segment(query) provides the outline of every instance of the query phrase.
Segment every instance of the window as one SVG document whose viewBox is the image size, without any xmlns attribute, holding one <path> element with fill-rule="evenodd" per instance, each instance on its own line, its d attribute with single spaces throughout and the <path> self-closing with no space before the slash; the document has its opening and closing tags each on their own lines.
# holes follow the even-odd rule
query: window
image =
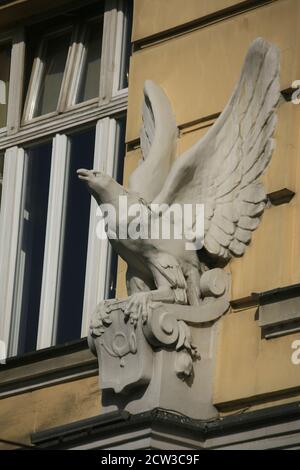
<svg viewBox="0 0 300 470">
<path fill-rule="evenodd" d="M 123 89 L 128 87 L 129 64 L 130 50 L 130 41 L 132 21 L 132 5 L 130 1 L 127 1 L 125 7 L 124 15 L 119 15 L 119 21 L 124 24 L 119 29 L 120 33 L 122 32 L 117 39 L 117 46 L 121 52 L 119 55 L 120 63 L 120 73 L 117 77 L 116 89 L 118 90 Z"/>
<path fill-rule="evenodd" d="M 130 7 L 131 1 L 118 2 L 114 1 L 113 4 L 117 5 L 115 18 L 108 12 L 104 15 L 103 2 L 98 3 L 93 7 L 87 8 L 68 14 L 64 22 L 62 18 L 58 25 L 54 22 L 50 32 L 44 33 L 40 25 L 35 32 L 31 32 L 31 46 L 34 52 L 32 58 L 28 60 L 27 69 L 31 68 L 29 84 L 27 88 L 23 119 L 24 124 L 28 123 L 35 119 L 48 117 L 53 113 L 59 114 L 72 110 L 77 106 L 97 104 L 101 100 L 106 100 L 127 86 L 128 64 L 131 22 Z M 114 27 L 116 32 L 114 42 L 110 32 Z M 111 76 L 112 66 L 116 72 Z"/>
<path fill-rule="evenodd" d="M 80 69 L 78 74 L 79 78 L 75 98 L 75 103 L 80 103 L 98 97 L 99 93 L 100 66 L 101 60 L 101 51 L 102 33 L 100 36 L 100 31 L 103 32 L 103 19 L 101 16 L 100 21 L 90 22 L 85 25 L 85 36 L 83 42 L 81 64 Z"/>
<path fill-rule="evenodd" d="M 31 85 L 28 99 L 29 113 L 29 117 L 35 117 L 47 114 L 56 111 L 60 94 L 68 52 L 71 34 L 68 31 L 67 33 L 59 34 L 45 38 L 42 42 L 38 58 L 35 59 L 35 66 L 31 81 Z"/>
<path fill-rule="evenodd" d="M 0 130 L 0 199 L 2 195 L 0 222 L 0 339 L 5 342 L 10 356 L 23 354 L 38 349 L 79 339 L 87 334 L 90 313 L 101 299 L 114 296 L 117 259 L 110 249 L 107 241 L 96 238 L 96 205 L 75 173 L 78 167 L 99 168 L 121 181 L 125 148 L 125 128 L 127 101 L 127 81 L 130 45 L 131 15 L 131 0 L 97 0 L 79 10 L 71 5 L 57 17 L 47 18 L 44 22 L 27 24 L 11 32 L 11 40 L 0 46 L 0 88 L 3 81 L 3 99 L 0 103 L 0 126 L 5 123 L 7 128 Z M 8 81 L 14 93 L 8 93 Z"/>
<path fill-rule="evenodd" d="M 103 2 L 98 3 L 93 7 L 85 8 L 81 10 L 71 11 L 68 15 L 61 17 L 58 23 L 54 21 L 49 31 L 44 32 L 48 25 L 39 25 L 29 33 L 29 41 L 33 50 L 33 56 L 28 60 L 27 69 L 27 76 L 30 72 L 30 79 L 27 91 L 24 112 L 24 119 L 25 123 L 35 118 L 65 111 L 73 105 L 99 97 L 100 85 L 100 71 L 104 17 Z"/>
<path fill-rule="evenodd" d="M 83 167 L 93 168 L 95 137 L 95 127 L 89 130 L 70 136 L 68 144 L 69 163 L 66 177 L 64 203 L 65 210 L 63 216 L 64 224 L 63 231 L 62 250 L 59 286 L 57 294 L 57 303 L 53 342 L 57 344 L 79 338 L 81 334 L 81 322 L 83 302 L 86 264 L 90 205 L 90 195 L 84 186 L 77 177 L 76 170 Z"/>
<path fill-rule="evenodd" d="M 0 45 L 0 128 L 6 127 L 7 117 L 7 109 L 8 103 L 9 85 L 10 73 L 11 51 L 11 44 L 7 44 L 3 45 Z"/>
<path fill-rule="evenodd" d="M 124 160 L 125 152 L 125 130 L 126 124 L 125 119 L 121 119 L 117 121 L 117 126 L 116 130 L 117 134 L 117 146 L 115 150 L 116 154 L 114 161 L 113 174 L 114 178 L 122 185 L 123 179 Z M 116 292 L 117 271 L 118 265 L 118 256 L 112 249 L 110 245 L 108 248 L 108 258 L 106 272 L 104 298 L 115 298 Z"/>
<path fill-rule="evenodd" d="M 27 149 L 25 156 L 20 222 L 19 243 L 16 267 L 16 277 L 14 293 L 13 317 L 14 321 L 12 327 L 10 345 L 19 354 L 34 350 L 36 345 L 38 326 L 44 251 L 46 230 L 49 189 L 52 146 L 50 142 Z"/>
</svg>

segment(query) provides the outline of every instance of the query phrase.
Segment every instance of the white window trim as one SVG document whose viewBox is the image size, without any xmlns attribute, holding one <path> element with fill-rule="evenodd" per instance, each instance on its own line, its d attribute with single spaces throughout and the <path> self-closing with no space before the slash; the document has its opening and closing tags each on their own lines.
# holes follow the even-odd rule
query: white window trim
<svg viewBox="0 0 300 470">
<path fill-rule="evenodd" d="M 68 158 L 68 138 L 64 135 L 56 135 L 53 141 L 49 192 L 47 221 L 42 284 L 37 343 L 37 349 L 45 348 L 52 344 L 52 340 L 54 324 L 54 313 L 56 309 L 56 299 L 58 276 L 61 252 L 61 241 L 63 225 L 64 199 L 65 186 Z M 56 223 L 59 220 L 63 222 L 61 224 Z"/>
<path fill-rule="evenodd" d="M 77 64 L 76 60 L 79 52 L 77 52 L 81 45 L 80 36 L 80 28 L 78 24 L 75 24 L 73 28 L 67 59 L 66 61 L 64 73 L 57 105 L 57 114 L 64 113 L 68 110 L 68 101 L 70 92 L 72 88 L 72 75 L 76 75 L 78 72 L 76 65 Z M 42 119 L 43 115 L 39 117 Z"/>
<path fill-rule="evenodd" d="M 14 295 L 15 274 L 20 228 L 20 215 L 22 194 L 24 161 L 24 150 L 15 147 L 7 150 L 5 154 L 3 177 L 2 197 L 0 219 L 0 261 L 1 271 L 0 294 L 0 331 L 1 339 L 7 346 L 10 341 Z"/>
<path fill-rule="evenodd" d="M 95 103 L 98 103 L 99 99 L 98 97 L 93 98 L 76 104 L 77 95 L 79 88 L 85 62 L 87 50 L 85 45 L 88 38 L 88 25 L 92 23 L 97 23 L 102 16 L 102 28 L 104 29 L 105 13 L 96 17 L 87 19 L 78 39 L 78 41 L 75 59 L 74 57 L 73 74 L 72 72 L 73 77 L 70 81 L 69 88 L 69 92 L 67 95 L 67 99 L 66 110 L 75 109 L 81 106 L 88 106 Z M 103 30 L 101 30 L 102 35 L 101 38 L 101 42 L 99 39 L 99 46 L 102 42 Z M 100 79 L 100 69 L 99 71 L 99 81 Z M 101 57 L 100 59 L 100 65 L 101 63 Z"/>
<path fill-rule="evenodd" d="M 84 59 L 85 51 L 84 43 L 86 38 L 87 31 L 85 27 L 80 33 L 80 37 L 78 39 L 78 43 L 76 49 L 74 49 L 73 70 L 69 68 L 69 72 L 68 77 L 70 77 L 69 82 L 69 91 L 66 97 L 66 104 L 65 108 L 68 110 L 75 108 L 78 104 L 75 103 L 76 96 L 80 80 L 80 75 L 82 72 L 82 68 Z M 95 101 L 97 103 L 97 97 Z"/>
<path fill-rule="evenodd" d="M 100 79 L 99 102 L 99 106 L 104 105 L 109 103 L 113 94 L 113 90 L 114 76 L 118 71 L 115 65 L 115 58 L 117 29 L 118 23 L 117 21 L 118 17 L 118 0 L 106 0 L 105 7 L 104 17 L 103 36 L 101 58 Z"/>
<path fill-rule="evenodd" d="M 24 77 L 25 53 L 24 28 L 22 26 L 16 30 L 13 38 L 11 58 L 10 78 L 7 119 L 7 135 L 13 135 L 18 132 L 19 128 L 22 109 L 23 85 Z"/>
<path fill-rule="evenodd" d="M 112 96 L 117 96 L 123 94 L 126 90 L 128 94 L 128 88 L 120 88 L 120 83 L 122 71 L 122 60 L 124 43 L 123 42 L 124 35 L 124 31 L 128 26 L 126 22 L 128 19 L 125 14 L 124 7 L 124 0 L 118 0 L 116 24 L 115 44 L 114 65 L 113 83 L 112 90 Z"/>
<path fill-rule="evenodd" d="M 0 35 L 0 44 L 7 43 L 11 43 L 11 56 L 10 73 L 7 114 L 7 122 L 5 127 L 0 128 L 0 140 L 6 137 L 17 133 L 19 129 L 22 109 L 23 81 L 24 76 L 25 56 L 24 27 L 18 27 L 13 30 Z M 6 145 L 6 148 L 14 145 L 13 141 L 10 145 Z"/>
<path fill-rule="evenodd" d="M 65 93 L 67 72 L 71 66 L 71 59 L 73 55 L 72 53 L 75 46 L 74 28 L 69 25 L 67 26 L 56 30 L 43 36 L 42 42 L 39 47 L 39 51 L 37 57 L 35 57 L 33 65 L 28 89 L 24 109 L 23 123 L 32 122 L 37 122 L 48 117 L 55 116 L 58 112 L 61 106 L 61 102 Z M 67 32 L 71 32 L 70 44 L 69 42 L 67 57 L 61 85 L 57 103 L 55 110 L 45 114 L 34 117 L 35 109 L 45 66 L 45 52 L 48 41 Z"/>
<path fill-rule="evenodd" d="M 31 123 L 21 128 L 17 134 L 5 137 L 0 139 L 0 150 L 16 145 L 21 145 L 27 142 L 40 139 L 57 133 L 62 133 L 75 127 L 79 127 L 87 123 L 92 122 L 105 117 L 121 113 L 127 110 L 128 98 L 128 90 L 126 89 L 123 93 L 112 99 L 111 102 L 104 106 L 98 108 L 97 104 L 93 107 L 84 108 L 86 107 L 78 108 L 78 107 L 70 112 L 65 112 L 64 114 L 44 120 L 37 125 L 37 123 Z"/>
<path fill-rule="evenodd" d="M 103 240 L 99 240 L 96 236 L 96 228 L 99 218 L 96 214 L 97 204 L 93 198 L 91 202 L 90 217 L 86 271 L 84 300 L 83 307 L 81 337 L 87 336 L 90 316 L 98 303 L 105 298 L 107 263 L 108 265 L 108 257 L 109 243 L 107 239 Z M 111 176 L 113 175 L 114 169 L 116 141 L 116 132 L 117 124 L 115 119 L 106 118 L 101 120 L 97 123 L 96 132 L 94 162 L 94 168 L 99 170 Z"/>
<path fill-rule="evenodd" d="M 14 34 L 14 31 L 10 31 L 3 34 L 0 34 L 0 47 L 4 45 L 11 45 L 11 55 L 10 72 L 10 76 L 11 78 L 12 68 L 12 50 Z M 8 133 L 7 132 L 7 122 L 6 125 L 2 127 L 0 127 L 0 138 Z M 7 114 L 9 109 L 9 105 L 10 93 L 9 94 L 8 92 Z M 10 85 L 9 87 L 9 92 L 10 90 Z"/>
<path fill-rule="evenodd" d="M 17 248 L 17 254 L 15 262 L 16 270 L 15 268 L 13 294 L 14 296 L 12 308 L 12 318 L 10 331 L 9 352 L 12 355 L 16 355 L 18 351 L 21 316 L 21 308 L 23 296 L 24 276 L 26 259 L 26 255 L 21 247 L 22 243 L 22 238 L 25 214 L 24 206 L 25 202 L 26 186 L 24 183 L 27 179 L 28 165 L 28 159 L 24 158 L 22 181 L 21 201 L 19 209 L 19 226 L 18 228 L 19 232 Z M 24 156 L 27 154 L 24 151 Z"/>
</svg>

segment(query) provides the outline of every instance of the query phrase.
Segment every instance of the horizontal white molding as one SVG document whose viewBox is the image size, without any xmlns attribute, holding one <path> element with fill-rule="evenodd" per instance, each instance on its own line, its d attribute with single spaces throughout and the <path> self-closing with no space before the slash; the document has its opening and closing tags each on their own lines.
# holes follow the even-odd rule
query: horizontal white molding
<svg viewBox="0 0 300 470">
<path fill-rule="evenodd" d="M 127 110 L 128 100 L 128 89 L 124 89 L 124 93 L 119 93 L 111 99 L 110 103 L 100 106 L 90 106 L 86 108 L 80 106 L 68 112 L 63 113 L 57 116 L 44 119 L 23 126 L 18 133 L 0 138 L 0 150 L 17 145 L 21 145 L 27 142 L 31 142 L 42 138 L 54 136 L 57 133 L 64 132 L 75 127 L 77 128 L 90 122 L 99 120 L 105 117 L 109 117 L 117 115 Z"/>
</svg>

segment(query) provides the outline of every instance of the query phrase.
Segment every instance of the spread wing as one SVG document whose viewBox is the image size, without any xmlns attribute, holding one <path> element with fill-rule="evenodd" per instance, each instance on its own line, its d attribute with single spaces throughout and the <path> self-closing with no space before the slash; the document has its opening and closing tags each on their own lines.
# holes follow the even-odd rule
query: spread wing
<svg viewBox="0 0 300 470">
<path fill-rule="evenodd" d="M 154 201 L 158 203 L 203 203 L 205 215 L 204 247 L 209 254 L 228 260 L 232 256 L 241 256 L 251 239 L 252 233 L 257 227 L 266 204 L 266 194 L 259 178 L 266 168 L 271 158 L 274 146 L 273 135 L 276 125 L 275 109 L 280 95 L 279 72 L 279 53 L 277 48 L 259 37 L 252 44 L 248 51 L 239 80 L 231 98 L 223 112 L 213 126 L 202 139 L 176 160 L 161 192 Z"/>
<path fill-rule="evenodd" d="M 144 98 L 142 112 L 143 123 L 140 134 L 142 157 L 140 164 L 137 168 L 131 175 L 129 181 L 129 189 L 140 194 L 146 201 L 151 202 L 154 198 L 160 192 L 170 170 L 172 162 L 176 149 L 176 144 L 178 131 L 173 113 L 168 99 L 163 90 L 152 81 L 146 80 L 144 87 Z"/>
</svg>

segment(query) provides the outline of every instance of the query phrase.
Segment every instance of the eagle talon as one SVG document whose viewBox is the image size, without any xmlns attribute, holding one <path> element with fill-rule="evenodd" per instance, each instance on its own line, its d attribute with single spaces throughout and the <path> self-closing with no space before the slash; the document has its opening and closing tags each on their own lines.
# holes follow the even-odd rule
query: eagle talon
<svg viewBox="0 0 300 470">
<path fill-rule="evenodd" d="M 124 315 L 129 318 L 130 323 L 136 327 L 136 326 L 140 317 L 142 320 L 143 325 L 147 322 L 148 316 L 150 309 L 150 294 L 146 292 L 142 292 L 134 294 L 128 299 L 126 307 L 124 311 Z"/>
</svg>

